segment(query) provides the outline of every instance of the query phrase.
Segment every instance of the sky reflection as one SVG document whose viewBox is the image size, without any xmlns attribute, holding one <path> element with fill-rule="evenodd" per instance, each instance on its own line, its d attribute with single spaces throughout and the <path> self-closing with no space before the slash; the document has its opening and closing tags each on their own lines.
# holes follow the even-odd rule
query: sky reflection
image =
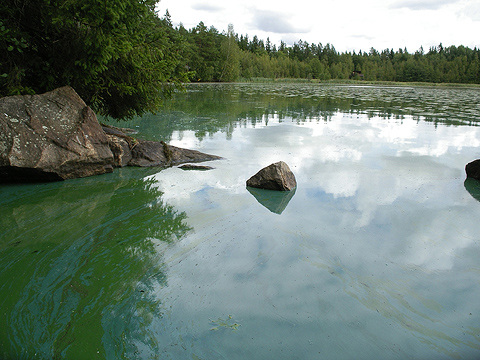
<svg viewBox="0 0 480 360">
<path fill-rule="evenodd" d="M 189 333 L 191 340 L 183 345 L 197 349 L 196 356 L 217 345 L 233 359 L 264 353 L 283 358 L 300 354 L 304 358 L 370 358 L 376 355 L 390 358 L 421 357 L 455 358 L 459 355 L 480 355 L 478 289 L 476 277 L 479 271 L 474 254 L 478 254 L 478 232 L 479 204 L 465 189 L 463 168 L 476 154 L 480 136 L 476 127 L 437 126 L 408 117 L 400 120 L 336 113 L 329 122 L 313 121 L 297 124 L 287 117 L 281 121 L 274 116 L 268 119 L 268 125 L 236 127 L 227 142 L 220 132 L 199 141 L 193 132 L 184 131 L 170 143 L 176 146 L 191 147 L 226 158 L 210 164 L 217 169 L 192 174 L 173 168 L 154 175 L 165 201 L 188 214 L 187 222 L 195 231 L 170 250 L 166 262 L 170 264 L 169 288 L 160 289 L 157 295 L 172 305 L 171 322 L 176 325 L 181 320 L 181 334 Z M 280 160 L 285 161 L 295 174 L 298 184 L 295 195 L 280 215 L 267 211 L 246 191 L 245 181 L 262 167 Z M 230 317 L 241 325 L 236 333 L 210 334 L 210 319 Z"/>
</svg>

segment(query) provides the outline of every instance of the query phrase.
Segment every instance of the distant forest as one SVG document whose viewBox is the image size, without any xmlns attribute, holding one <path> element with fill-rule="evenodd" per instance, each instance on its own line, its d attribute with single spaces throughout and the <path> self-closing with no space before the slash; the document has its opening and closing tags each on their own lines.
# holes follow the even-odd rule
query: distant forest
<svg viewBox="0 0 480 360">
<path fill-rule="evenodd" d="M 188 30 L 182 25 L 171 30 L 177 31 L 183 42 L 179 72 L 187 70 L 191 81 L 210 82 L 222 81 L 227 82 L 260 78 L 278 79 L 283 78 L 330 80 L 352 79 L 370 81 L 422 82 L 439 83 L 480 83 L 480 50 L 476 48 L 472 49 L 464 46 L 444 46 L 440 44 L 425 51 L 422 47 L 412 53 L 404 49 L 385 49 L 380 51 L 372 48 L 367 52 L 338 52 L 332 44 L 313 44 L 300 40 L 289 47 L 282 41 L 278 47 L 270 42 L 269 37 L 264 41 L 256 36 L 240 35 L 235 33 L 231 24 L 227 32 L 220 32 L 213 26 L 208 27 L 201 21 L 196 27 Z M 167 11 L 164 20 L 171 24 L 170 17 Z"/>
</svg>

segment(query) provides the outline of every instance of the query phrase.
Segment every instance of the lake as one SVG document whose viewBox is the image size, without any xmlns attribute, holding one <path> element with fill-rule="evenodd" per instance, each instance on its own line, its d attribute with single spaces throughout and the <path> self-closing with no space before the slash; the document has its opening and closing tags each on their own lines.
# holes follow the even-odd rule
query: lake
<svg viewBox="0 0 480 360">
<path fill-rule="evenodd" d="M 0 359 L 468 359 L 480 358 L 480 182 L 465 178 L 465 164 L 480 157 L 480 88 L 365 86 L 272 83 L 268 84 L 214 84 L 192 85 L 169 101 L 161 113 L 119 124 L 137 129 L 139 137 L 219 155 L 223 160 L 204 163 L 215 168 L 208 171 L 125 168 L 100 176 L 57 183 L 0 187 Z M 245 181 L 266 165 L 284 160 L 296 176 L 297 189 L 286 193 L 246 188 Z"/>
</svg>

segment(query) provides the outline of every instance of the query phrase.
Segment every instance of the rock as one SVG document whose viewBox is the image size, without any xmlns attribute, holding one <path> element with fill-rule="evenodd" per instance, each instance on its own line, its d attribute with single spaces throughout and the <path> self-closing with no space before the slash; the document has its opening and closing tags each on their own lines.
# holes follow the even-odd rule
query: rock
<svg viewBox="0 0 480 360">
<path fill-rule="evenodd" d="M 124 137 L 119 136 L 110 134 L 111 135 L 107 134 L 108 142 L 109 140 L 109 145 L 114 157 L 114 167 L 121 167 L 128 166 L 132 158 L 132 154 L 130 149 L 131 147 L 131 142 L 127 141 Z"/>
<path fill-rule="evenodd" d="M 169 163 L 168 152 L 166 152 L 166 147 L 163 142 L 145 141 L 141 141 L 132 147 L 131 152 L 132 158 L 128 164 L 130 166 L 150 167 L 153 166 L 170 166 Z"/>
<path fill-rule="evenodd" d="M 197 163 L 201 162 L 214 160 L 218 160 L 222 159 L 221 157 L 214 155 L 203 153 L 199 151 L 181 148 L 166 144 L 162 142 L 166 146 L 166 150 L 170 158 L 170 165 L 177 165 L 190 162 Z"/>
<path fill-rule="evenodd" d="M 112 133 L 122 134 L 129 135 L 137 134 L 138 132 L 139 131 L 129 128 L 123 128 L 105 124 L 101 123 L 102 128 L 107 134 L 111 132 Z"/>
<path fill-rule="evenodd" d="M 286 163 L 282 161 L 274 163 L 262 169 L 256 174 L 246 181 L 247 186 L 257 188 L 265 189 L 269 190 L 290 191 L 296 187 L 296 180 L 294 175 Z"/>
<path fill-rule="evenodd" d="M 114 160 L 107 136 L 103 131 L 94 113 L 84 102 L 71 87 L 63 87 L 47 93 L 39 95 L 11 96 L 0 99 L 0 182 L 34 182 L 63 180 L 100 174 L 113 171 Z"/>
<path fill-rule="evenodd" d="M 129 136 L 134 130 L 99 124 L 95 114 L 83 101 L 72 88 L 67 86 L 41 95 L 13 96 L 0 98 L 0 183 L 57 181 L 112 172 L 114 167 L 134 166 L 145 167 L 161 166 L 166 167 L 189 162 L 198 162 L 221 159 L 220 157 L 193 150 L 179 148 L 162 142 L 139 140 Z"/>
<path fill-rule="evenodd" d="M 205 165 L 204 165 L 186 164 L 179 167 L 179 168 L 183 170 L 198 170 L 202 171 L 214 169 L 213 167 Z"/>
<path fill-rule="evenodd" d="M 132 149 L 132 160 L 127 164 L 130 166 L 139 166 L 143 167 L 158 166 L 168 167 L 171 166 L 189 162 L 199 162 L 222 159 L 221 157 L 204 153 L 194 150 L 185 149 L 166 144 L 165 142 L 143 141 L 139 141 Z"/>
<path fill-rule="evenodd" d="M 465 170 L 466 172 L 467 178 L 472 178 L 478 180 L 480 180 L 480 158 L 469 163 L 465 166 Z"/>
<path fill-rule="evenodd" d="M 134 130 L 105 125 L 101 125 L 109 140 L 111 149 L 114 155 L 115 162 L 115 166 L 120 167 L 127 166 L 150 167 L 156 166 L 165 167 L 176 165 L 188 162 L 199 162 L 222 159 L 221 157 L 204 153 L 194 150 L 184 149 L 169 145 L 162 141 L 159 142 L 136 139 L 128 135 Z"/>
</svg>

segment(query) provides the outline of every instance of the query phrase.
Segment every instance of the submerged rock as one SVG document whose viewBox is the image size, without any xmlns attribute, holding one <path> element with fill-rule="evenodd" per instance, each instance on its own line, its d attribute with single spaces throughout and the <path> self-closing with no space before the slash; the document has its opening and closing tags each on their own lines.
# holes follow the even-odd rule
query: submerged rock
<svg viewBox="0 0 480 360">
<path fill-rule="evenodd" d="M 202 153 L 198 151 L 180 148 L 161 142 L 138 140 L 130 136 L 131 130 L 104 125 L 100 125 L 95 114 L 71 87 L 66 86 L 44 94 L 6 97 L 0 99 L 0 183 L 33 182 L 42 182 L 64 180 L 112 172 L 114 167 L 133 166 L 147 167 L 158 166 L 165 167 L 190 162 L 198 162 L 221 159 L 221 157 Z"/>
<path fill-rule="evenodd" d="M 478 180 L 480 180 L 480 159 L 477 159 L 467 164 L 465 167 L 466 174 L 468 178 L 472 178 Z"/>
<path fill-rule="evenodd" d="M 265 189 L 269 190 L 288 191 L 293 190 L 296 186 L 296 180 L 294 175 L 286 163 L 282 161 L 272 164 L 262 169 L 257 173 L 247 180 L 246 185 L 250 187 Z"/>
<path fill-rule="evenodd" d="M 179 167 L 179 168 L 183 170 L 198 170 L 203 171 L 215 169 L 213 167 L 206 165 L 205 165 L 186 164 Z"/>
</svg>

